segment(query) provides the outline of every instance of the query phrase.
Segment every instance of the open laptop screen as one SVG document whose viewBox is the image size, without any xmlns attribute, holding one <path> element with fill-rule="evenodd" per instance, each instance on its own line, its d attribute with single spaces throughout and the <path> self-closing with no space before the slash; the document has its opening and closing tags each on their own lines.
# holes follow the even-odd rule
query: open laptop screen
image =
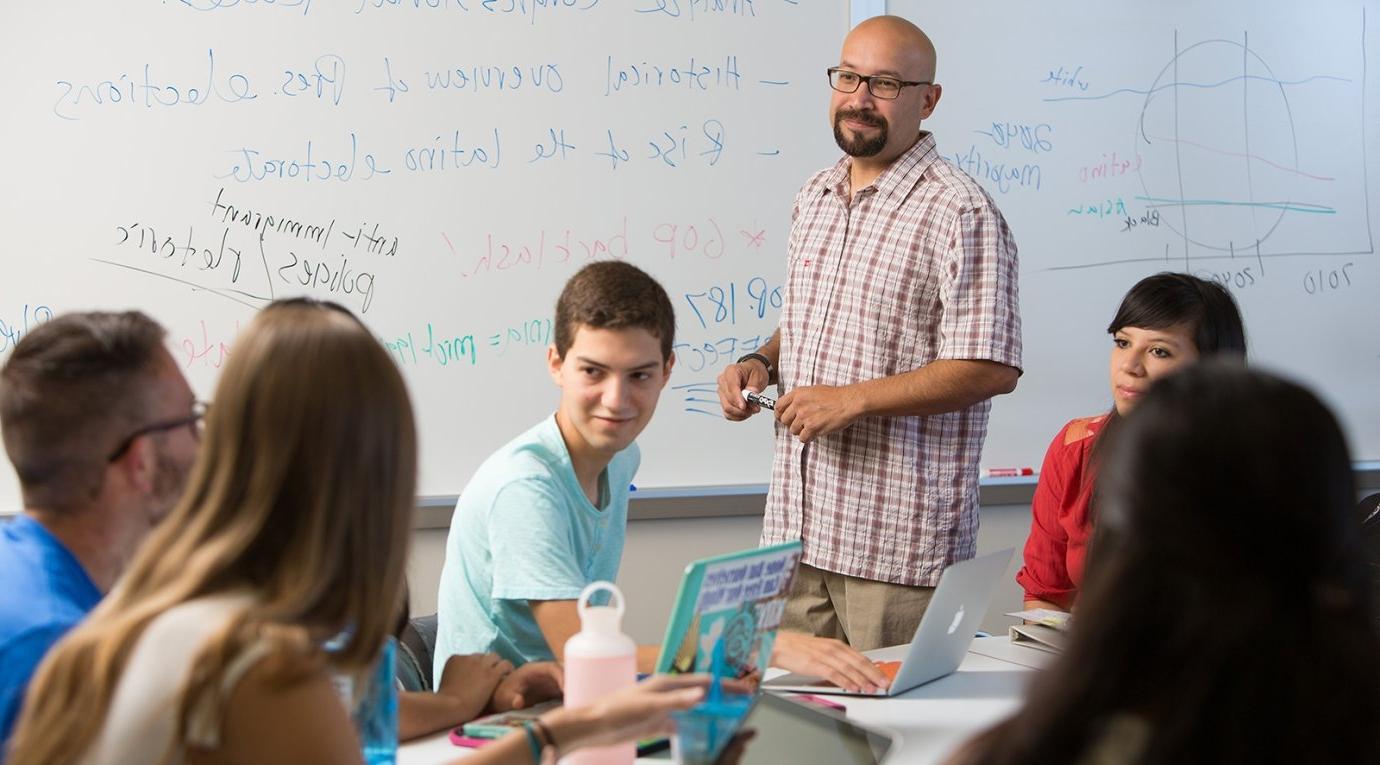
<svg viewBox="0 0 1380 765">
<path fill-rule="evenodd" d="M 891 734 L 860 726 L 830 712 L 787 700 L 769 693 L 762 695 L 746 719 L 743 728 L 755 730 L 757 735 L 747 744 L 741 763 L 745 765 L 791 763 L 795 765 L 874 765 L 881 763 L 895 742 Z"/>
<path fill-rule="evenodd" d="M 672 611 L 656 668 L 657 673 L 707 673 L 713 671 L 713 654 L 717 644 L 723 644 L 724 676 L 734 678 L 765 673 L 801 554 L 801 542 L 794 540 L 772 546 L 749 549 L 694 561 L 686 568 Z"/>
</svg>

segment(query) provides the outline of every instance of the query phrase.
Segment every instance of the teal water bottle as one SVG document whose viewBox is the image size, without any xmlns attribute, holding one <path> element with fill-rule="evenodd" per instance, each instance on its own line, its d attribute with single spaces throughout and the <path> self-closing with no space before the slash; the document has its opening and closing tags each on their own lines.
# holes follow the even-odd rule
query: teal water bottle
<svg viewBox="0 0 1380 765">
<path fill-rule="evenodd" d="M 393 765 L 396 760 L 398 744 L 397 688 L 395 677 L 396 641 L 390 636 L 386 642 L 365 687 L 361 688 L 355 708 L 354 721 L 361 741 L 365 765 Z"/>
</svg>

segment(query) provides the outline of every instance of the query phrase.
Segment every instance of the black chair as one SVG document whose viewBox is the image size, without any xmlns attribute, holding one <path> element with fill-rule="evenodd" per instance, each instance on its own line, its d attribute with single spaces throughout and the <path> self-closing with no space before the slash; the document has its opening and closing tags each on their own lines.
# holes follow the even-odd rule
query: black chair
<svg viewBox="0 0 1380 765">
<path fill-rule="evenodd" d="M 1361 528 L 1362 538 L 1369 565 L 1372 585 L 1372 599 L 1378 627 L 1380 627 L 1380 492 L 1364 498 L 1357 506 L 1356 511 Z"/>
<path fill-rule="evenodd" d="M 437 616 L 433 614 L 410 619 L 404 628 L 399 639 L 395 667 L 396 679 L 404 691 L 433 691 L 433 658 L 435 649 L 437 630 Z"/>
</svg>

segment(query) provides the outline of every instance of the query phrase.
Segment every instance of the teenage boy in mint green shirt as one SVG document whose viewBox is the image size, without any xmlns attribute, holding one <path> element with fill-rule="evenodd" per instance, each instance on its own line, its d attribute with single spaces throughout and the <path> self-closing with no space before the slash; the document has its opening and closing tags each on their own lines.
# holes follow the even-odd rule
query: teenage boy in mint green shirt
<svg viewBox="0 0 1380 765">
<path fill-rule="evenodd" d="M 531 661 L 562 661 L 565 642 L 581 628 L 575 601 L 589 582 L 616 579 L 626 528 L 629 484 L 641 462 L 635 439 L 649 422 L 673 366 L 674 313 L 663 287 L 642 271 L 622 261 L 603 261 L 584 267 L 565 286 L 557 302 L 553 344 L 548 350 L 548 371 L 561 392 L 557 411 L 487 458 L 459 497 L 451 522 L 438 596 L 437 674 L 452 654 L 496 653 L 518 666 Z M 773 663 L 795 671 L 820 675 L 848 688 L 883 687 L 887 680 L 868 660 L 839 641 L 781 632 L 774 648 Z M 639 672 L 653 671 L 659 647 L 641 646 L 638 655 Z"/>
<path fill-rule="evenodd" d="M 574 601 L 588 582 L 616 579 L 623 547 L 629 483 L 640 461 L 636 444 L 617 452 L 599 476 L 595 502 L 582 490 L 555 417 L 551 415 L 494 454 L 482 465 L 460 498 L 453 518 L 442 579 L 437 658 L 454 653 L 494 652 L 515 664 L 556 658 L 535 618 L 531 602 Z"/>
<path fill-rule="evenodd" d="M 664 289 L 648 275 L 630 264 L 607 260 L 585 267 L 568 282 L 557 302 L 553 344 L 548 350 L 548 370 L 561 392 L 558 409 L 484 461 L 461 495 L 452 518 L 438 598 L 439 627 L 435 661 L 438 669 L 450 654 L 493 652 L 516 664 L 561 658 L 565 640 L 580 629 L 575 600 L 589 582 L 616 579 L 624 541 L 630 483 L 641 460 L 634 441 L 650 420 L 673 365 L 674 313 Z"/>
</svg>

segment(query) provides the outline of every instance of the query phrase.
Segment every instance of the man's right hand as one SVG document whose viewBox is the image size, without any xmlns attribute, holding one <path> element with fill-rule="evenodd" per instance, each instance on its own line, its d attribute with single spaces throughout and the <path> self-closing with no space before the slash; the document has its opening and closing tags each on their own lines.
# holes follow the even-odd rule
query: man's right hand
<svg viewBox="0 0 1380 765">
<path fill-rule="evenodd" d="M 741 392 L 745 389 L 760 393 L 769 385 L 769 375 L 765 366 L 759 361 L 750 359 L 743 362 L 731 364 L 725 368 L 718 378 L 718 391 L 725 418 L 732 421 L 744 420 L 760 411 L 760 407 L 745 400 Z"/>
<path fill-rule="evenodd" d="M 842 641 L 782 629 L 777 635 L 769 664 L 798 673 L 821 677 L 845 690 L 877 692 L 886 690 L 891 681 L 872 661 Z"/>
</svg>

